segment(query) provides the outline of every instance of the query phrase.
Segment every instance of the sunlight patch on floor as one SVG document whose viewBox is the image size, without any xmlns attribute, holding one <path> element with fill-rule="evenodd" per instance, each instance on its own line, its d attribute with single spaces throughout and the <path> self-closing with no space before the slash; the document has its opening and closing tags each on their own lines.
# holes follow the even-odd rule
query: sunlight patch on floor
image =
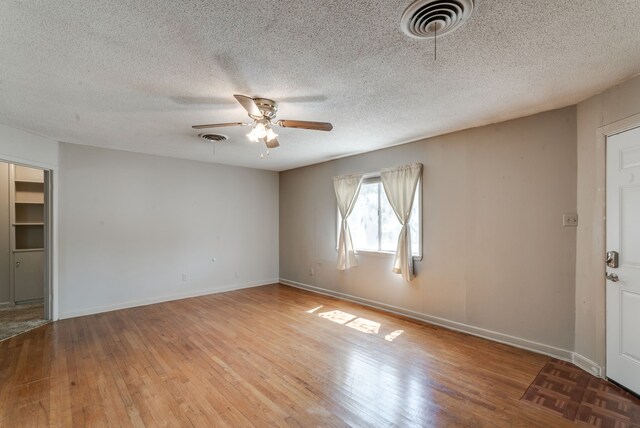
<svg viewBox="0 0 640 428">
<path fill-rule="evenodd" d="M 338 310 L 333 311 L 325 312 L 319 314 L 320 318 L 321 317 L 340 324 L 344 324 L 354 319 L 357 316 Z"/>
<path fill-rule="evenodd" d="M 367 334 L 378 335 L 380 332 L 382 325 L 381 323 L 364 318 L 339 310 L 335 310 L 318 313 L 316 312 L 325 306 L 321 305 L 311 309 L 304 311 L 309 314 L 316 314 L 320 317 Z M 384 338 L 387 342 L 392 342 L 404 332 L 403 330 L 396 330 L 384 336 Z M 386 333 L 382 332 L 383 336 Z"/>
<path fill-rule="evenodd" d="M 378 334 L 381 324 L 377 322 L 362 318 L 358 318 L 346 324 L 346 326 L 368 334 Z"/>
<path fill-rule="evenodd" d="M 321 305 L 317 307 L 307 311 L 306 312 L 311 314 L 320 309 L 324 306 L 322 305 Z"/>
<path fill-rule="evenodd" d="M 405 331 L 402 330 L 397 330 L 385 336 L 385 340 L 391 342 L 399 336 Z"/>
</svg>

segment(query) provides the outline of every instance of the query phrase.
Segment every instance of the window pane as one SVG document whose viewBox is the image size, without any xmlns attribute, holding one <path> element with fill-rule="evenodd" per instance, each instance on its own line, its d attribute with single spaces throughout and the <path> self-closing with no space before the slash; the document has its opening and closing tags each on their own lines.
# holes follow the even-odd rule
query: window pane
<svg viewBox="0 0 640 428">
<path fill-rule="evenodd" d="M 397 243 L 401 228 L 400 223 L 391 206 L 384 190 L 382 190 L 381 201 L 381 250 L 393 252 L 397 251 Z M 420 202 L 419 195 L 420 190 L 418 186 L 414 200 L 409 224 L 411 232 L 412 253 L 419 256 L 419 240 L 420 236 L 419 225 L 419 206 Z"/>
<path fill-rule="evenodd" d="M 420 202 L 419 191 L 420 193 L 419 185 L 416 190 L 416 194 L 414 198 L 414 203 L 412 209 L 410 221 L 409 223 L 411 232 L 411 236 L 412 252 L 415 256 L 420 254 L 419 242 L 420 244 L 420 230 L 419 226 L 420 220 L 420 208 L 419 206 Z"/>
<path fill-rule="evenodd" d="M 383 189 L 381 197 L 381 250 L 384 251 L 395 252 L 397 249 L 397 245 L 399 234 L 401 229 L 401 225 L 389 202 L 385 192 Z"/>
<path fill-rule="evenodd" d="M 354 246 L 357 249 L 378 251 L 378 191 L 379 183 L 368 183 L 361 186 L 359 195 L 353 210 L 348 219 L 349 225 Z"/>
</svg>

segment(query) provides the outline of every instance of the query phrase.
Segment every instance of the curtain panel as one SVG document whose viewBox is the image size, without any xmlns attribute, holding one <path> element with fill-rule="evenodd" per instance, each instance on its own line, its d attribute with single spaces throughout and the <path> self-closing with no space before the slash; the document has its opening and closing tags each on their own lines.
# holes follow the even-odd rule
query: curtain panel
<svg viewBox="0 0 640 428">
<path fill-rule="evenodd" d="M 363 176 L 359 174 L 334 177 L 333 179 L 338 209 L 342 218 L 338 240 L 338 257 L 337 266 L 338 270 L 345 270 L 358 265 L 348 224 L 348 218 L 354 208 L 361 186 Z"/>
<path fill-rule="evenodd" d="M 421 163 L 413 164 L 391 168 L 381 171 L 381 181 L 389 202 L 402 226 L 399 236 L 397 249 L 394 262 L 392 269 L 394 273 L 401 274 L 404 280 L 408 282 L 414 278 L 412 250 L 411 245 L 411 234 L 409 222 L 417 186 L 421 176 L 423 167 Z"/>
</svg>

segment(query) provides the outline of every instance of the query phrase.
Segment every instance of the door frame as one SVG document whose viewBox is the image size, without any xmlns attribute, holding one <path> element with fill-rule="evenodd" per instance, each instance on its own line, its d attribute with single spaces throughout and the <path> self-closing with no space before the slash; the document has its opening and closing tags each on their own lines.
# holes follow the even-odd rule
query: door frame
<svg viewBox="0 0 640 428">
<path fill-rule="evenodd" d="M 599 280 L 601 284 L 599 295 L 598 309 L 596 316 L 599 321 L 602 321 L 597 324 L 601 326 L 601 332 L 603 340 L 598 341 L 596 331 L 596 341 L 599 342 L 599 347 L 604 356 L 604 365 L 601 369 L 601 377 L 606 379 L 607 364 L 606 353 L 607 336 L 606 313 L 606 281 L 605 276 L 606 270 L 604 261 L 606 250 L 606 191 L 607 187 L 606 172 L 606 165 L 607 143 L 608 138 L 626 131 L 640 127 L 640 114 L 636 114 L 598 128 L 596 132 L 596 171 L 598 190 L 598 195 L 596 201 L 597 207 L 601 214 L 602 221 L 599 222 L 602 230 L 601 237 L 601 246 L 600 250 L 602 262 L 601 267 L 598 271 L 602 273 Z"/>
<path fill-rule="evenodd" d="M 36 162 L 19 159 L 12 159 L 4 154 L 0 159 L 0 162 L 44 170 L 45 180 L 45 197 L 44 258 L 45 262 L 44 267 L 45 276 L 44 281 L 44 315 L 45 319 L 53 321 L 58 319 L 57 271 L 55 268 L 57 261 L 57 218 L 55 215 L 56 211 L 57 191 L 57 176 L 52 166 Z M 11 283 L 11 300 L 15 305 L 14 298 L 14 285 Z"/>
</svg>

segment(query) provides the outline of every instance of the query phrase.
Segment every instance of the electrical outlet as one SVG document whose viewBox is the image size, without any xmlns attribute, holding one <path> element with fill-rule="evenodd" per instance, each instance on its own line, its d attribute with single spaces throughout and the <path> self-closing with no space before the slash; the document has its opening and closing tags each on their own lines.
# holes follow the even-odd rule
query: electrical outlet
<svg viewBox="0 0 640 428">
<path fill-rule="evenodd" d="M 238 279 L 239 277 L 239 276 L 238 272 L 235 272 L 234 276 L 235 274 L 235 279 Z"/>
<path fill-rule="evenodd" d="M 186 282 L 187 280 L 187 275 L 186 273 L 182 273 L 182 281 Z"/>
<path fill-rule="evenodd" d="M 568 213 L 563 215 L 563 227 L 577 227 L 578 223 L 578 214 L 574 213 Z"/>
<path fill-rule="evenodd" d="M 315 271 L 314 267 L 311 267 L 309 270 L 309 274 L 310 276 L 314 276 L 315 275 Z"/>
</svg>

